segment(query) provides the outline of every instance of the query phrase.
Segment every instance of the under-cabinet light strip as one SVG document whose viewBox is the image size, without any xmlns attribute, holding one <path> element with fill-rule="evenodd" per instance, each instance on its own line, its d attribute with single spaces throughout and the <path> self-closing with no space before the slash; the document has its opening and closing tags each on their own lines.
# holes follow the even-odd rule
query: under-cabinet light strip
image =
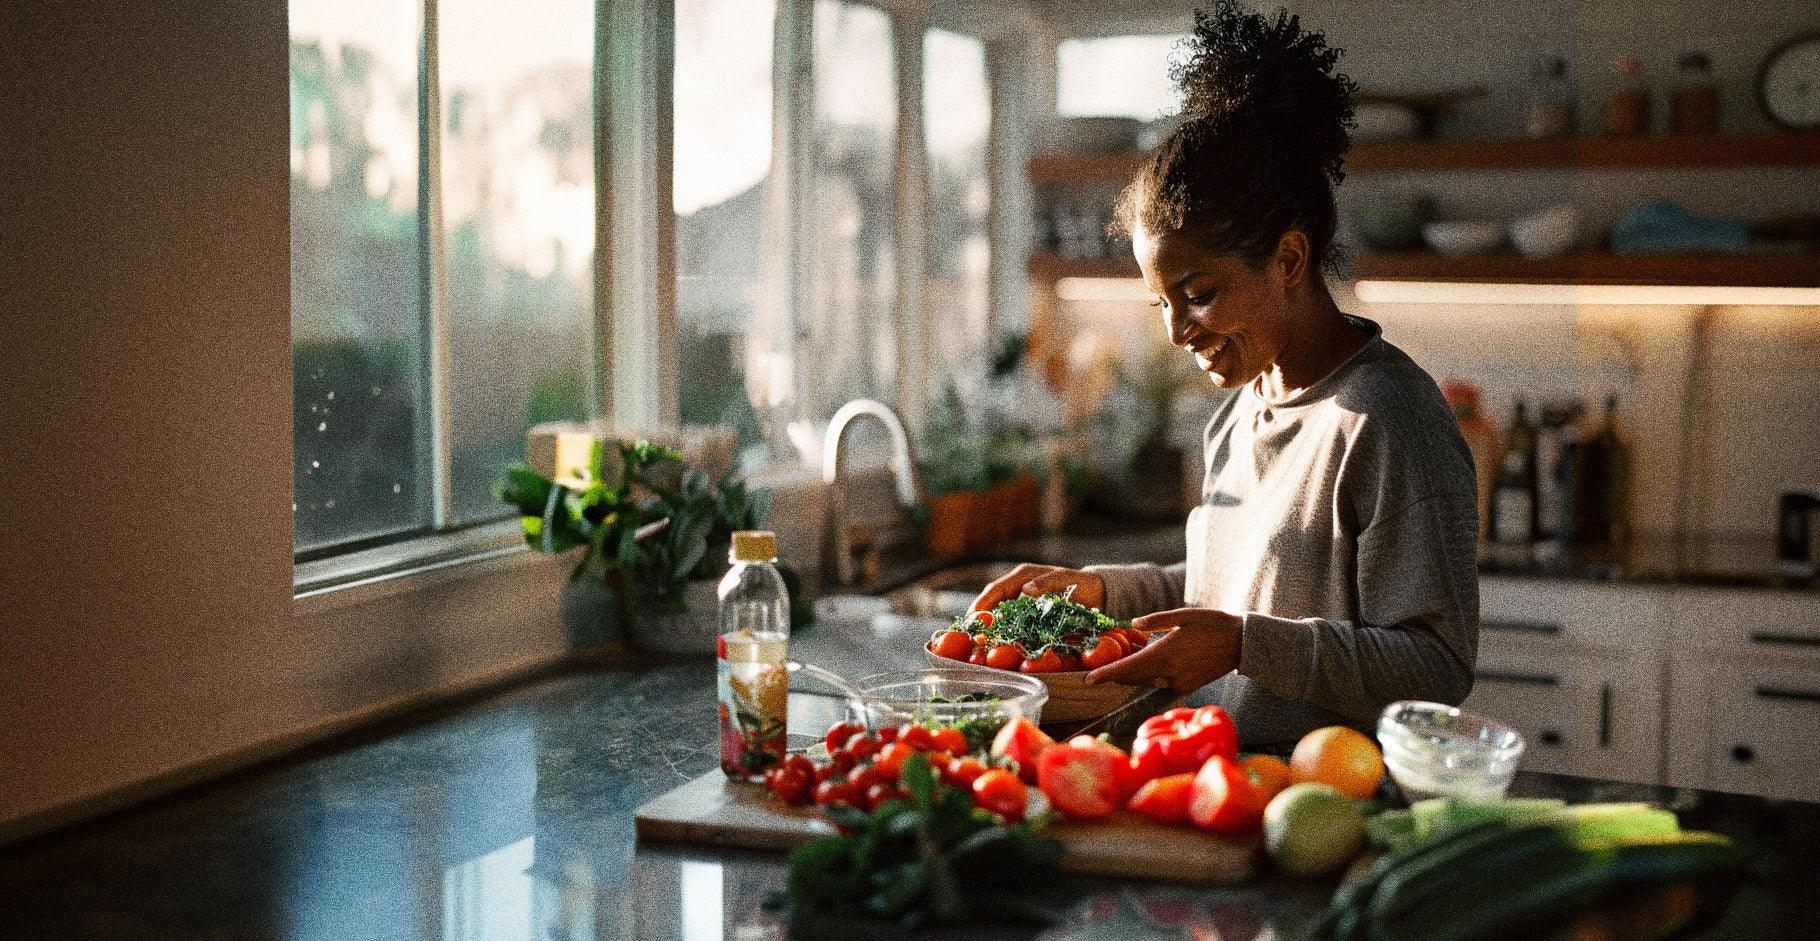
<svg viewBox="0 0 1820 941">
<path fill-rule="evenodd" d="M 1787 306 L 1820 305 L 1820 288 L 1808 287 L 1660 285 L 1594 285 L 1372 280 L 1357 281 L 1353 292 L 1362 302 L 1375 303 L 1510 305 L 1655 305 L 1696 307 L 1738 305 Z M 1150 301 L 1152 294 L 1139 278 L 1065 277 L 1057 280 L 1054 293 L 1060 300 L 1070 302 Z"/>
</svg>

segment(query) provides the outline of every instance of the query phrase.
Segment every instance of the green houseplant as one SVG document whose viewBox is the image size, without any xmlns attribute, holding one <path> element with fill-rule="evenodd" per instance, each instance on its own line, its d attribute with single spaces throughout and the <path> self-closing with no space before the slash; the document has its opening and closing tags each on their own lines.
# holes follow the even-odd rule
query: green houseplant
<svg viewBox="0 0 1820 941">
<path fill-rule="evenodd" d="M 655 652 L 701 654 L 713 651 L 715 608 L 714 585 L 724 563 L 724 550 L 735 530 L 760 528 L 770 513 L 770 493 L 750 490 L 733 474 L 714 482 L 705 472 L 687 465 L 678 451 L 648 443 L 595 442 L 584 482 L 556 484 L 522 462 L 511 466 L 496 487 L 499 498 L 518 509 L 527 544 L 548 554 L 584 550 L 571 575 L 571 581 L 596 581 L 607 590 L 615 623 L 636 645 Z"/>
</svg>

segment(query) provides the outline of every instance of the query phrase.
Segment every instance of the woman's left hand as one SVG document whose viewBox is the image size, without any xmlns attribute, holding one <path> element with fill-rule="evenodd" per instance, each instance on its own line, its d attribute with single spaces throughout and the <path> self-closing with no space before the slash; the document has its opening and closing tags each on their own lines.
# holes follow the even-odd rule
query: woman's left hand
<svg viewBox="0 0 1820 941">
<path fill-rule="evenodd" d="M 1196 689 L 1236 669 L 1239 663 L 1243 616 L 1208 608 L 1180 608 L 1139 617 L 1131 623 L 1134 628 L 1147 632 L 1167 631 L 1155 635 L 1145 647 L 1108 665 L 1089 672 L 1087 683 L 1116 682 L 1131 685 L 1153 685 L 1185 692 Z"/>
</svg>

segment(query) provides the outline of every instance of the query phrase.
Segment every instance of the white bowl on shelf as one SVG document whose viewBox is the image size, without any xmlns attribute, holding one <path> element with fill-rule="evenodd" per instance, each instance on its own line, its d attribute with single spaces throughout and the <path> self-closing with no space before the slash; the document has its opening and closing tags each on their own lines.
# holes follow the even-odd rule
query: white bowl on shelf
<svg viewBox="0 0 1820 941">
<path fill-rule="evenodd" d="M 1432 248 L 1445 255 L 1456 256 L 1488 252 L 1498 247 L 1503 242 L 1503 226 L 1495 222 L 1451 221 L 1447 222 L 1432 222 L 1423 226 L 1422 233 L 1424 241 Z"/>
<path fill-rule="evenodd" d="M 1580 240 L 1581 221 L 1579 211 L 1570 204 L 1560 204 L 1520 217 L 1509 224 L 1509 235 L 1512 243 L 1524 256 L 1532 258 L 1547 258 L 1565 254 L 1573 249 Z"/>
</svg>

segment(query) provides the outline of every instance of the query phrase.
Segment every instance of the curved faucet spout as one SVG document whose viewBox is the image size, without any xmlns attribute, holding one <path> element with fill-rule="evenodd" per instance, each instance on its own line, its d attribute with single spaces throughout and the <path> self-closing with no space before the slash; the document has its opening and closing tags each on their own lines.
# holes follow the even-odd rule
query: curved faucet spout
<svg viewBox="0 0 1820 941">
<path fill-rule="evenodd" d="M 841 479 L 843 439 L 848 427 L 854 419 L 864 415 L 872 416 L 883 424 L 890 439 L 897 498 L 901 506 L 910 507 L 921 501 L 920 483 L 905 426 L 893 410 L 882 402 L 870 399 L 856 399 L 843 405 L 831 419 L 825 439 L 823 454 L 823 476 L 825 484 L 832 486 Z"/>
</svg>

